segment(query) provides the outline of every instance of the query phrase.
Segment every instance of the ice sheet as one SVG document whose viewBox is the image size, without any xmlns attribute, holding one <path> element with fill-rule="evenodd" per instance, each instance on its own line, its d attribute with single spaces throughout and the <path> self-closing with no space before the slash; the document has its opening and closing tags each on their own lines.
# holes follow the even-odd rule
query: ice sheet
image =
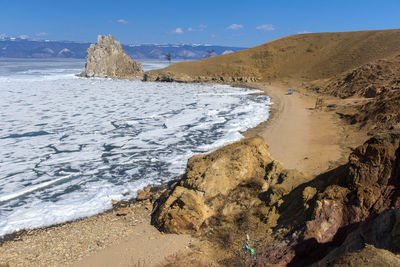
<svg viewBox="0 0 400 267">
<path fill-rule="evenodd" d="M 0 236 L 24 228 L 40 227 L 96 214 L 111 207 L 111 200 L 134 197 L 136 190 L 146 185 L 170 180 L 183 172 L 188 158 L 196 153 L 204 153 L 241 138 L 240 132 L 267 120 L 270 102 L 267 96 L 250 94 L 255 91 L 222 85 L 163 83 L 102 79 L 86 79 L 74 77 L 72 72 L 78 69 L 75 65 L 67 67 L 57 62 L 55 71 L 44 67 L 42 62 L 22 62 L 24 72 L 0 72 L 0 181 Z"/>
</svg>

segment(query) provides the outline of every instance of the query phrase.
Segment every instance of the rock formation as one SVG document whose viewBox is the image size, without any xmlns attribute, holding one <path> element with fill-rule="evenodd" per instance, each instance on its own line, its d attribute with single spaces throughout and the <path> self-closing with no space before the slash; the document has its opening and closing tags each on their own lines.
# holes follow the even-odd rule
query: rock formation
<svg viewBox="0 0 400 267">
<path fill-rule="evenodd" d="M 82 77 L 106 77 L 111 78 L 134 79 L 142 79 L 144 72 L 141 63 L 132 60 L 122 49 L 120 42 L 116 41 L 111 35 L 105 36 L 99 35 L 98 38 L 97 43 L 90 46 L 87 51 L 86 64 L 81 74 Z"/>
<path fill-rule="evenodd" d="M 144 78 L 145 81 L 167 82 L 196 83 L 200 83 L 204 82 L 208 83 L 212 82 L 213 83 L 226 83 L 255 82 L 259 79 L 250 75 L 249 76 L 243 75 L 216 75 L 212 74 L 206 75 L 201 75 L 191 76 L 185 73 L 174 72 L 159 70 L 153 70 L 145 73 Z"/>
<path fill-rule="evenodd" d="M 394 54 L 396 55 L 381 59 L 357 67 L 341 74 L 333 77 L 327 81 L 318 82 L 308 88 L 321 93 L 327 93 L 342 98 L 353 98 L 363 100 L 350 106 L 342 105 L 337 111 L 352 124 L 358 124 L 362 128 L 368 130 L 372 135 L 393 128 L 400 127 L 400 54 Z"/>
<path fill-rule="evenodd" d="M 239 221 L 249 212 L 254 212 L 256 217 L 262 217 L 270 211 L 265 209 L 265 203 L 273 204 L 298 185 L 309 179 L 299 172 L 294 170 L 286 170 L 280 162 L 272 159 L 268 151 L 268 146 L 260 136 L 238 142 L 221 148 L 207 155 L 196 155 L 189 159 L 185 175 L 182 180 L 160 198 L 153 213 L 153 221 L 162 231 L 174 233 L 192 232 L 218 225 L 240 225 Z"/>
<path fill-rule="evenodd" d="M 384 261 L 395 262 L 396 264 L 389 265 L 389 263 L 383 266 L 400 266 L 400 257 L 396 257 L 393 253 L 398 254 L 400 251 L 400 246 L 399 242 L 400 236 L 400 208 L 386 210 L 379 215 L 370 218 L 357 225 L 354 230 L 347 236 L 342 244 L 329 252 L 323 259 L 318 262 L 317 266 L 325 266 L 329 264 L 342 264 L 345 262 L 351 263 L 361 259 L 370 261 L 369 265 L 365 264 L 354 264 L 349 266 L 377 266 L 373 264 L 374 258 Z M 364 252 L 368 250 L 368 254 Z"/>
<path fill-rule="evenodd" d="M 267 144 L 259 137 L 244 140 L 219 149 L 207 155 L 193 156 L 189 161 L 183 178 L 157 200 L 153 214 L 153 223 L 164 232 L 205 234 L 237 249 L 245 234 L 249 233 L 260 246 L 257 260 L 261 266 L 267 265 L 286 266 L 304 266 L 321 261 L 321 266 L 340 257 L 352 259 L 347 253 L 362 253 L 366 244 L 370 244 L 379 249 L 367 248 L 380 257 L 386 257 L 390 262 L 396 259 L 394 255 L 378 250 L 385 249 L 395 253 L 400 253 L 400 235 L 398 231 L 400 223 L 400 133 L 393 132 L 369 140 L 351 153 L 347 164 L 320 175 L 313 180 L 294 170 L 286 170 L 282 164 L 270 157 Z"/>
<path fill-rule="evenodd" d="M 397 233 L 398 220 L 393 218 L 397 213 L 389 209 L 400 208 L 400 133 L 392 133 L 369 139 L 364 145 L 357 148 L 350 154 L 348 164 L 318 177 L 307 185 L 316 188 L 317 192 L 308 204 L 308 208 L 304 207 L 301 212 L 305 218 L 305 223 L 297 225 L 280 224 L 278 228 L 286 229 L 290 227 L 294 230 L 286 233 L 291 236 L 284 239 L 276 238 L 281 241 L 268 247 L 264 252 L 264 259 L 270 264 L 290 264 L 294 266 L 304 266 L 320 260 L 330 253 L 337 255 L 346 252 L 362 248 L 366 243 L 398 253 L 398 246 L 393 244 L 400 242 L 400 237 Z M 295 205 L 298 198 L 294 189 L 288 196 L 289 201 L 288 206 Z M 281 210 L 281 218 L 287 216 L 285 210 Z M 297 189 L 302 189 L 306 185 L 302 185 Z M 375 219 L 378 215 L 383 217 Z M 387 211 L 387 215 L 381 213 Z"/>
</svg>

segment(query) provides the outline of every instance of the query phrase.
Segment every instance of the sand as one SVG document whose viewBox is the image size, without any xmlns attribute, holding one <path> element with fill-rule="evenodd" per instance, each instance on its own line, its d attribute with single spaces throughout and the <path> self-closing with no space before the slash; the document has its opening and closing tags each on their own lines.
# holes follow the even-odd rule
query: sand
<svg viewBox="0 0 400 267">
<path fill-rule="evenodd" d="M 32 266 L 153 266 L 162 263 L 167 256 L 178 253 L 190 253 L 194 247 L 198 250 L 210 251 L 207 244 L 187 235 L 170 235 L 160 233 L 150 223 L 150 213 L 148 204 L 136 203 L 129 206 L 129 213 L 125 216 L 116 216 L 115 210 L 81 220 L 47 228 L 33 230 L 20 234 L 15 239 L 1 243 L 0 249 L 0 264 Z M 287 95 L 288 87 L 255 84 L 269 96 L 273 103 L 269 120 L 252 129 L 245 132 L 244 136 L 262 135 L 269 145 L 271 154 L 289 168 L 295 168 L 309 175 L 317 174 L 344 162 L 353 144 L 357 144 L 365 136 L 359 135 L 354 139 L 354 130 L 342 124 L 334 112 L 319 111 L 314 109 L 316 97 L 296 89 L 293 95 Z"/>
<path fill-rule="evenodd" d="M 247 137 L 258 135 L 263 137 L 269 145 L 270 152 L 273 157 L 283 163 L 287 168 L 299 170 L 308 175 L 315 175 L 325 171 L 345 162 L 346 158 L 352 147 L 360 143 L 359 140 L 363 140 L 363 135 L 355 140 L 351 140 L 345 137 L 353 130 L 342 122 L 334 112 L 329 112 L 315 109 L 315 105 L 317 97 L 309 94 L 300 89 L 295 89 L 292 95 L 288 95 L 288 88 L 282 86 L 260 85 L 256 86 L 270 96 L 273 103 L 269 120 L 243 133 Z M 336 101 L 332 98 L 327 99 L 331 101 Z"/>
<path fill-rule="evenodd" d="M 130 266 L 134 265 L 141 266 L 151 266 L 161 262 L 168 256 L 177 252 L 188 249 L 198 242 L 188 235 L 162 234 L 153 227 L 146 221 L 134 227 L 132 233 L 125 239 L 115 245 L 111 246 L 85 258 L 73 265 L 77 267 L 87 267 L 91 266 L 95 267 L 100 266 Z"/>
<path fill-rule="evenodd" d="M 124 216 L 117 216 L 117 210 L 111 211 L 81 220 L 51 227 L 32 230 L 18 235 L 14 240 L 4 242 L 0 247 L 0 265 L 5 264 L 25 266 L 133 266 L 153 266 L 164 260 L 166 256 L 176 253 L 196 244 L 196 240 L 188 235 L 164 235 L 150 225 L 150 211 L 145 203 L 136 203 L 128 207 L 129 213 Z"/>
</svg>

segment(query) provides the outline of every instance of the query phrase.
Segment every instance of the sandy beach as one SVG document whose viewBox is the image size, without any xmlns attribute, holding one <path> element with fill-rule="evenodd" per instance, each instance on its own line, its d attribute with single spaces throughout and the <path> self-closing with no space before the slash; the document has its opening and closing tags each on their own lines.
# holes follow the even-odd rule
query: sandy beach
<svg viewBox="0 0 400 267">
<path fill-rule="evenodd" d="M 35 266 L 154 266 L 161 264 L 166 257 L 179 253 L 193 253 L 193 251 L 210 251 L 208 243 L 187 235 L 178 235 L 162 234 L 151 225 L 149 202 L 138 202 L 127 206 L 129 212 L 123 216 L 117 216 L 118 209 L 91 217 L 73 222 L 46 228 L 26 231 L 9 240 L 2 243 L 0 249 L 0 264 Z M 309 175 L 314 175 L 344 162 L 350 147 L 364 137 L 360 135 L 356 138 L 348 133 L 351 129 L 343 125 L 333 113 L 314 110 L 316 97 L 296 89 L 292 95 L 287 94 L 288 88 L 281 86 L 276 86 L 257 84 L 255 86 L 271 97 L 272 103 L 269 120 L 244 133 L 245 138 L 260 135 L 267 141 L 272 156 L 280 161 L 289 168 L 295 168 Z"/>
<path fill-rule="evenodd" d="M 320 173 L 345 162 L 351 147 L 356 146 L 367 137 L 362 133 L 355 134 L 356 131 L 349 126 L 344 124 L 334 112 L 329 112 L 326 110 L 315 110 L 315 105 L 317 96 L 304 91 L 300 88 L 296 89 L 292 95 L 288 94 L 288 87 L 278 85 L 274 86 L 260 84 L 256 86 L 272 99 L 273 105 L 271 106 L 270 117 L 266 122 L 260 124 L 256 127 L 248 130 L 244 134 L 247 138 L 258 135 L 263 137 L 268 144 L 270 152 L 274 158 L 282 162 L 287 168 L 299 170 L 308 175 L 315 175 Z M 339 101 L 334 98 L 325 97 L 325 103 L 335 103 Z"/>
<path fill-rule="evenodd" d="M 128 207 L 129 213 L 123 216 L 117 216 L 118 212 L 115 210 L 73 222 L 40 229 L 30 230 L 20 234 L 12 240 L 4 242 L 0 248 L 0 267 L 7 264 L 13 266 L 128 266 L 139 264 L 139 266 L 152 266 L 162 261 L 164 257 L 185 249 L 195 241 L 189 235 L 164 235 L 150 225 L 150 212 L 142 202 Z"/>
</svg>

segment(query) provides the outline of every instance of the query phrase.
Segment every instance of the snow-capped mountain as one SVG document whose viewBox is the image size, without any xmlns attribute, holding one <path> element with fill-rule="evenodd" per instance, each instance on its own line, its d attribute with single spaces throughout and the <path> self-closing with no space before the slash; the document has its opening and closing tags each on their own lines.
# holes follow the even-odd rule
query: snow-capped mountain
<svg viewBox="0 0 400 267">
<path fill-rule="evenodd" d="M 15 58 L 86 58 L 86 49 L 90 46 L 90 43 L 83 43 L 67 41 L 56 41 L 31 39 L 26 36 L 12 37 L 0 33 L 0 57 Z M 234 52 L 244 49 L 239 47 L 234 47 L 216 46 L 208 44 L 132 44 L 124 45 L 122 46 L 126 53 L 134 59 L 166 59 L 167 54 L 170 54 L 172 59 L 197 59 Z"/>
</svg>

